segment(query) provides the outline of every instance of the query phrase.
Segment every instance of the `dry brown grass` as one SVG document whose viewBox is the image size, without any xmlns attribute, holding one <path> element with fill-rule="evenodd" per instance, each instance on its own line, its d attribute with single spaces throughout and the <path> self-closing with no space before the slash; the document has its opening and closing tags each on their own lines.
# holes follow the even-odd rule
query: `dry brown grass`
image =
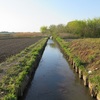
<svg viewBox="0 0 100 100">
<path fill-rule="evenodd" d="M 86 69 L 87 67 L 88 70 L 92 70 L 93 71 L 98 69 L 99 71 L 100 69 L 100 38 L 96 39 L 83 39 L 73 40 L 71 43 L 70 47 L 72 52 L 75 56 L 79 56 L 79 57 L 83 62 L 87 63 Z"/>
<path fill-rule="evenodd" d="M 75 39 L 80 37 L 78 36 L 73 34 L 67 33 L 60 33 L 58 34 L 61 38 L 66 39 Z"/>
<path fill-rule="evenodd" d="M 37 32 L 19 32 L 11 35 L 14 37 L 32 37 L 41 36 L 45 36 L 41 33 Z"/>
<path fill-rule="evenodd" d="M 22 38 L 27 37 L 43 37 L 47 36 L 39 32 L 13 32 L 15 33 L 2 34 L 0 34 L 0 39 L 14 38 L 21 38 L 24 37 Z"/>
</svg>

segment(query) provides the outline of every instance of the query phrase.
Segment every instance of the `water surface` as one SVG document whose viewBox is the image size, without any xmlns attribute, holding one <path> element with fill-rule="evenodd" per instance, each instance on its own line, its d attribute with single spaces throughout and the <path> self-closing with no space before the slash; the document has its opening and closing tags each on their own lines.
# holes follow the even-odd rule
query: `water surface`
<svg viewBox="0 0 100 100">
<path fill-rule="evenodd" d="M 83 86 L 82 82 L 69 66 L 68 62 L 66 60 L 58 47 L 52 40 L 48 40 L 48 42 L 42 57 L 38 67 L 35 74 L 34 79 L 33 79 L 30 87 L 25 98 L 25 100 L 94 100 L 90 97 L 88 89 Z"/>
</svg>

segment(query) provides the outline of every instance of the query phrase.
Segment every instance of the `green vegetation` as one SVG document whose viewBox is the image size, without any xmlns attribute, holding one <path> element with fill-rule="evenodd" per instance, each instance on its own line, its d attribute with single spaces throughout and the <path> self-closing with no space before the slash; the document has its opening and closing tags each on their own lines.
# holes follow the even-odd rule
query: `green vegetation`
<svg viewBox="0 0 100 100">
<path fill-rule="evenodd" d="M 47 31 L 47 26 L 42 26 L 40 29 L 41 32 L 43 33 L 47 33 L 48 29 Z"/>
<path fill-rule="evenodd" d="M 37 57 L 41 57 L 39 55 L 42 50 L 43 49 L 45 44 L 47 40 L 47 38 L 43 39 L 42 39 L 38 42 L 28 47 L 20 53 L 8 59 L 7 60 L 7 61 L 3 63 L 2 62 L 0 66 L 2 69 L 4 65 L 5 66 L 9 65 L 9 68 L 7 70 L 3 70 L 6 72 L 4 73 L 1 69 L 1 73 L 5 75 L 2 76 L 2 80 L 0 80 L 0 100 L 17 100 L 17 97 L 19 89 L 24 80 L 26 76 L 27 75 L 31 73 L 29 72 L 33 69 L 31 68 L 34 67 L 35 62 L 36 64 Z M 9 64 L 10 62 L 10 66 Z"/>
<path fill-rule="evenodd" d="M 90 82 L 96 85 L 94 86 L 97 86 L 97 91 L 100 91 L 100 75 L 97 75 L 93 76 L 91 79 L 90 77 Z"/>
<path fill-rule="evenodd" d="M 72 34 L 68 36 L 70 36 L 74 35 L 72 36 L 76 37 L 80 38 L 78 37 L 85 38 L 89 37 L 92 38 L 96 38 L 100 37 L 100 18 L 93 18 L 95 19 L 81 20 L 76 20 L 68 22 L 68 24 L 66 25 L 61 24 L 57 25 L 50 25 L 48 28 L 47 26 L 41 27 L 41 32 L 51 34 L 56 33 L 54 34 L 59 35 L 59 33 L 64 34 L 62 33 L 70 34 Z"/>
<path fill-rule="evenodd" d="M 100 37 L 100 18 L 93 18 L 95 19 L 81 20 L 77 20 L 69 22 L 66 27 L 67 28 L 67 32 L 69 33 L 76 34 L 82 37 L 97 37 L 95 38 Z"/>
<path fill-rule="evenodd" d="M 81 39 L 74 40 L 70 42 L 66 42 L 62 39 L 58 37 L 57 36 L 56 40 L 60 45 L 65 54 L 70 58 L 68 59 L 70 59 L 74 61 L 76 66 L 80 68 L 79 69 L 83 70 L 83 73 L 87 74 L 89 77 L 89 81 L 95 86 L 96 86 L 97 91 L 100 91 L 100 40 L 99 38 L 95 38 Z M 87 73 L 90 71 L 91 71 L 91 74 Z"/>
<path fill-rule="evenodd" d="M 16 96 L 13 94 L 9 94 L 3 98 L 5 99 L 3 100 L 17 100 Z"/>
</svg>

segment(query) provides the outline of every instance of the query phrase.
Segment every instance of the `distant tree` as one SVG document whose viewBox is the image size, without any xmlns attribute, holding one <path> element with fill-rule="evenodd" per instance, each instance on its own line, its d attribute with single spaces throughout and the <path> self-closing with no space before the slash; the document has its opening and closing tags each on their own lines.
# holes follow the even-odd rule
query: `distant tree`
<svg viewBox="0 0 100 100">
<path fill-rule="evenodd" d="M 47 33 L 48 31 L 48 30 L 47 26 L 42 26 L 40 29 L 41 32 L 43 33 Z"/>
<path fill-rule="evenodd" d="M 57 28 L 57 33 L 65 33 L 66 32 L 65 27 L 63 24 L 60 24 L 56 26 Z"/>
<path fill-rule="evenodd" d="M 92 19 L 88 19 L 87 22 L 86 33 L 85 33 L 87 37 L 100 37 L 100 18 L 93 18 L 95 19 L 90 20 Z"/>
<path fill-rule="evenodd" d="M 57 33 L 56 25 L 50 25 L 49 28 L 49 30 L 51 34 L 56 33 Z"/>
<path fill-rule="evenodd" d="M 56 34 L 54 35 L 59 35 L 56 33 L 67 33 L 74 34 L 80 37 L 100 37 L 100 18 L 93 18 L 95 19 L 81 20 L 76 20 L 68 22 L 67 25 L 60 24 L 58 25 L 50 25 L 49 27 L 45 26 L 42 26 L 40 29 L 42 33 L 47 33 L 52 35 Z"/>
<path fill-rule="evenodd" d="M 66 27 L 67 32 L 70 33 L 76 34 L 82 37 L 84 37 L 84 34 L 86 26 L 86 22 L 82 20 L 74 20 L 76 21 L 72 21 L 67 24 Z"/>
</svg>

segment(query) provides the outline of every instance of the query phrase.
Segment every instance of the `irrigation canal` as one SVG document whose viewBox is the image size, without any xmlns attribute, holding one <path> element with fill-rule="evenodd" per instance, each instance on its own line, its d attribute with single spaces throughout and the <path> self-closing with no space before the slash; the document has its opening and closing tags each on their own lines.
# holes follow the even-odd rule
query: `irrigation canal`
<svg viewBox="0 0 100 100">
<path fill-rule="evenodd" d="M 47 45 L 45 49 L 42 57 L 38 67 L 35 73 L 34 77 L 28 90 L 25 97 L 24 96 L 24 100 L 95 100 L 89 95 L 89 91 L 88 89 L 84 87 L 82 80 L 81 81 L 71 68 L 68 63 L 64 57 L 64 56 L 57 45 L 58 44 L 55 44 L 53 40 L 49 39 L 47 43 Z"/>
</svg>

